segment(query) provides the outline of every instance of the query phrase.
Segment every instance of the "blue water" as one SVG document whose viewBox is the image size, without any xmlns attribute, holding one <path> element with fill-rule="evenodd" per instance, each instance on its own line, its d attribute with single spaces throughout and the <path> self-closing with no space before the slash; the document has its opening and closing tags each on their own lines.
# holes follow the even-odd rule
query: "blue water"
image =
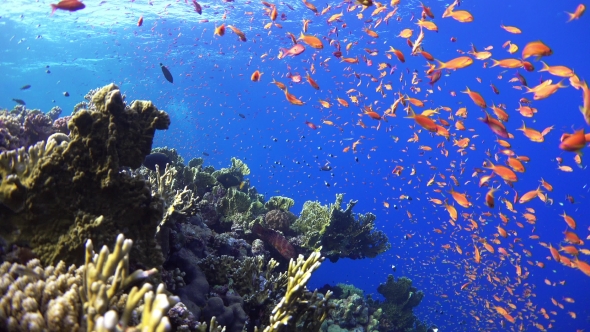
<svg viewBox="0 0 590 332">
<path fill-rule="evenodd" d="M 320 11 L 328 4 L 333 7 L 323 16 L 316 16 L 299 1 L 290 2 L 294 10 L 277 2 L 281 28 L 262 29 L 269 20 L 259 2 L 203 2 L 203 16 L 197 14 L 189 1 L 85 1 L 86 9 L 72 13 L 60 11 L 51 16 L 49 1 L 31 2 L 0 0 L 0 107 L 12 109 L 12 98 L 24 99 L 29 107 L 47 111 L 56 104 L 69 113 L 90 89 L 115 82 L 129 100 L 148 99 L 171 114 L 172 124 L 167 132 L 158 132 L 153 146 L 175 147 L 186 160 L 205 155 L 206 164 L 219 168 L 229 166 L 231 156 L 245 160 L 251 169 L 250 182 L 267 197 L 280 194 L 294 198 L 296 205 L 290 210 L 298 215 L 305 200 L 333 203 L 337 193 L 345 193 L 345 201 L 358 200 L 354 212 L 376 214 L 378 227 L 389 236 L 393 248 L 375 259 L 326 261 L 310 282 L 311 289 L 327 283 L 351 283 L 371 294 L 391 274 L 408 277 L 427 295 L 415 312 L 420 319 L 437 325 L 444 331 L 539 329 L 535 324 L 558 331 L 590 330 L 590 279 L 577 269 L 566 267 L 550 259 L 549 250 L 538 243 L 563 244 L 565 223 L 560 216 L 564 211 L 578 222 L 577 234 L 584 240 L 590 231 L 588 196 L 590 176 L 584 157 L 582 167 L 575 166 L 574 154 L 558 149 L 560 135 L 588 127 L 578 109 L 582 102 L 582 92 L 569 87 L 544 100 L 533 102 L 539 113 L 526 119 L 516 111 L 520 97 L 533 98 L 507 81 L 515 76 L 516 69 L 483 68 L 483 60 L 454 72 L 445 72 L 431 94 L 425 77 L 426 61 L 420 56 L 412 57 L 404 39 L 396 37 L 403 28 L 413 28 L 415 39 L 419 30 L 411 18 L 420 16 L 419 2 L 402 0 L 397 16 L 375 28 L 366 22 L 375 6 L 364 11 L 362 21 L 341 2 L 313 2 Z M 443 62 L 459 56 L 457 50 L 469 51 L 471 43 L 480 51 L 491 45 L 494 60 L 519 56 L 526 43 L 542 39 L 554 52 L 543 60 L 552 65 L 566 65 L 582 79 L 589 78 L 590 16 L 568 23 L 565 11 L 573 12 L 579 3 L 570 1 L 465 1 L 457 9 L 468 10 L 476 18 L 471 24 L 440 17 L 449 1 L 423 1 L 435 14 L 439 32 L 425 31 L 424 49 Z M 499 187 L 494 210 L 486 207 L 482 198 L 489 188 L 479 188 L 472 174 L 487 158 L 503 166 L 507 157 L 492 158 L 501 148 L 492 132 L 477 119 L 483 114 L 462 91 L 467 87 L 482 94 L 488 105 L 504 103 L 511 118 L 505 125 L 514 136 L 511 150 L 530 158 L 513 189 L 495 177 L 490 182 Z M 398 91 L 424 101 L 425 109 L 448 105 L 453 112 L 440 111 L 440 117 L 450 122 L 451 141 L 420 130 L 418 143 L 407 142 L 418 129 L 402 108 L 376 131 L 377 121 L 360 115 L 362 106 L 372 105 L 381 114 L 393 103 Z M 299 36 L 303 19 L 311 19 L 308 34 L 327 37 L 333 26 L 338 27 L 340 45 L 346 57 L 359 57 L 360 64 L 343 64 L 331 54 L 335 49 L 323 38 L 324 50 L 308 49 L 295 58 L 277 59 L 279 47 L 291 47 L 287 31 Z M 455 175 L 461 185 L 454 189 L 468 194 L 473 207 L 466 210 L 455 204 L 460 215 L 455 228 L 448 223 L 449 216 L 443 207 L 429 203 L 427 198 L 450 199 L 451 175 Z M 525 204 L 515 204 L 516 213 L 508 212 L 499 198 L 514 199 L 514 189 L 521 195 L 538 187 L 541 177 L 553 185 L 552 206 L 537 199 Z M 512 234 L 496 246 L 494 255 L 485 251 L 481 242 L 482 264 L 473 261 L 473 239 L 493 240 L 501 222 L 498 211 L 511 218 L 503 227 Z M 395 73 L 382 79 L 394 87 L 382 97 L 368 75 L 379 78 L 377 67 L 383 61 L 397 67 Z M 549 126 L 555 126 L 542 143 L 531 142 L 518 130 L 523 124 L 540 131 Z M 242 29 L 249 40 L 242 43 L 228 28 L 224 37 L 213 37 L 214 27 L 224 22 Z M 273 78 L 289 85 L 289 91 L 306 103 L 303 107 L 290 105 L 277 87 L 270 83 Z M 313 77 L 322 88 L 317 91 L 304 81 L 290 84 L 286 73 L 305 75 L 315 65 Z M 467 107 L 468 115 L 464 122 L 469 131 L 456 131 L 449 116 L 461 107 Z M 362 92 L 358 106 L 339 107 L 335 97 L 346 98 L 349 88 Z M 549 78 L 560 81 L 547 73 L 519 71 L 532 87 Z M 517 307 L 509 312 L 517 321 L 503 325 L 493 306 L 509 307 L 508 302 Z M 383 56 L 390 45 L 405 53 L 406 63 Z M 461 155 L 452 140 L 469 136 L 472 146 Z M 174 85 L 165 80 L 159 67 L 162 61 L 174 74 Z M 524 221 L 525 208 L 533 208 L 538 219 L 534 226 Z M 413 70 L 418 70 L 420 94 L 410 91 Z M 509 39 L 521 49 L 512 56 L 501 46 Z M 517 26 L 524 32 L 517 36 L 501 29 L 500 24 Z M 574 169 L 570 174 L 557 169 L 557 156 Z M 327 17 L 343 11 L 343 22 L 327 25 Z M 478 221 L 478 230 L 465 231 L 470 224 L 461 214 Z M 476 280 L 463 291 L 459 288 L 468 281 L 467 273 L 476 274 Z M 434 174 L 445 188 L 425 185 Z M 361 29 L 371 26 L 380 36 L 374 40 Z M 260 83 L 249 80 L 255 69 L 263 72 Z M 342 151 L 360 138 L 356 153 Z M 332 106 L 329 110 L 321 108 L 317 99 L 329 100 Z M 405 168 L 400 177 L 391 173 L 397 164 Z M 329 173 L 318 169 L 328 161 L 334 169 Z M 502 259 L 497 249 L 503 246 L 511 255 Z M 442 142 L 449 153 L 446 158 L 436 146 Z M 521 266 L 526 279 L 517 277 L 515 265 Z M 378 56 L 370 56 L 363 48 L 378 49 Z M 305 120 L 320 126 L 316 131 L 306 126 Z M 343 129 L 321 124 L 328 119 Z M 500 90 L 499 96 L 492 93 L 491 82 Z M 419 145 L 431 146 L 433 151 L 418 150 Z M 540 313 L 542 307 L 549 312 L 550 321 Z M 344 49 L 349 42 L 356 43 L 347 54 Z M 454 250 L 456 243 L 464 250 L 462 256 Z M 31 83 L 32 89 L 21 91 L 19 87 Z M 135 25 L 140 16 L 144 17 L 143 27 Z M 399 200 L 400 195 L 409 195 L 413 200 Z M 531 58 L 537 71 L 543 66 Z M 567 303 L 563 297 L 572 297 L 576 303 Z M 368 128 L 355 125 L 360 118 Z M 487 276 L 500 278 L 491 284 Z M 590 256 L 580 255 L 581 260 L 590 261 Z M 390 7 L 373 20 L 389 13 Z M 553 297 L 564 309 L 552 304 Z M 362 58 L 373 60 L 369 67 Z M 481 216 L 489 210 L 494 216 Z M 573 196 L 573 205 L 565 196 Z M 536 233 L 538 240 L 528 238 Z"/>
</svg>

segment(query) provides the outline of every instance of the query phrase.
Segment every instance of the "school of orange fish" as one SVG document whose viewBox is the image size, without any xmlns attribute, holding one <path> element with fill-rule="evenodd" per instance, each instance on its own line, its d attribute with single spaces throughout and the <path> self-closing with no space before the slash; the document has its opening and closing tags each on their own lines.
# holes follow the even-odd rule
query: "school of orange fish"
<svg viewBox="0 0 590 332">
<path fill-rule="evenodd" d="M 535 286 L 526 281 L 533 269 L 542 269 L 549 265 L 551 269 L 571 268 L 590 277 L 590 250 L 585 246 L 583 238 L 590 240 L 589 229 L 580 228 L 566 210 L 553 218 L 564 223 L 563 241 L 559 243 L 546 243 L 535 233 L 536 211 L 525 204 L 537 198 L 549 206 L 555 201 L 551 196 L 554 184 L 540 177 L 538 187 L 524 192 L 513 190 L 511 185 L 525 175 L 525 166 L 529 161 L 525 151 L 512 151 L 510 140 L 521 134 L 512 132 L 505 126 L 510 117 L 506 104 L 490 105 L 472 84 L 462 91 L 468 98 L 465 106 L 455 109 L 441 105 L 433 109 L 425 109 L 425 105 L 435 93 L 448 93 L 461 99 L 454 91 L 444 91 L 439 82 L 447 72 L 460 71 L 473 65 L 504 70 L 497 76 L 500 81 L 506 72 L 514 75 L 508 82 L 511 88 L 522 90 L 532 97 L 519 99 L 517 109 L 523 119 L 538 116 L 534 101 L 549 98 L 561 88 L 574 88 L 582 95 L 578 122 L 573 124 L 577 131 L 563 133 L 559 142 L 552 141 L 545 144 L 556 144 L 582 168 L 582 151 L 590 141 L 590 133 L 586 134 L 583 127 L 590 124 L 590 91 L 586 82 L 575 74 L 574 70 L 563 65 L 549 65 L 545 61 L 553 52 L 550 45 L 533 40 L 522 47 L 508 40 L 492 58 L 493 45 L 478 51 L 475 46 L 453 59 L 443 61 L 426 48 L 429 38 L 439 30 L 435 19 L 454 19 L 460 24 L 477 24 L 469 11 L 462 9 L 459 1 L 449 4 L 443 13 L 435 13 L 422 2 L 420 18 L 402 19 L 397 13 L 401 0 L 391 0 L 390 4 L 367 0 L 354 3 L 347 1 L 337 6 L 319 9 L 309 0 L 301 0 L 319 22 L 323 17 L 332 29 L 326 37 L 307 33 L 312 20 L 304 19 L 299 37 L 287 31 L 293 47 L 277 49 L 277 54 L 264 53 L 260 58 L 270 61 L 287 61 L 294 57 L 306 58 L 309 66 L 306 75 L 273 73 L 271 83 L 281 90 L 287 102 L 298 107 L 312 103 L 296 96 L 293 84 L 306 82 L 320 93 L 327 91 L 312 77 L 316 72 L 316 63 L 327 70 L 329 61 L 339 61 L 346 64 L 345 75 L 357 80 L 358 84 L 343 95 L 335 96 L 331 90 L 315 106 L 323 111 L 321 122 L 309 119 L 304 122 L 310 131 L 334 126 L 341 131 L 350 125 L 369 130 L 392 132 L 389 122 L 406 123 L 414 130 L 407 143 L 418 143 L 424 135 L 441 136 L 436 148 L 426 145 L 417 145 L 423 155 L 438 150 L 445 157 L 449 157 L 449 143 L 461 157 L 476 149 L 473 140 L 477 135 L 465 124 L 470 109 L 483 115 L 479 118 L 497 137 L 494 145 L 499 148 L 495 153 L 487 151 L 488 160 L 467 179 L 461 163 L 451 162 L 451 175 L 437 172 L 428 160 L 424 161 L 435 173 L 426 181 L 417 180 L 433 206 L 448 212 L 448 220 L 439 220 L 432 232 L 447 235 L 428 242 L 443 252 L 452 251 L 463 258 L 455 263 L 464 269 L 463 281 L 453 280 L 455 295 L 465 295 L 471 304 L 485 310 L 471 309 L 468 314 L 484 326 L 498 326 L 521 332 L 532 326 L 542 331 L 552 328 L 553 322 L 564 313 L 576 320 L 575 299 L 571 297 L 551 298 L 554 308 L 544 308 L 533 302 Z M 385 52 L 370 48 L 359 49 L 359 43 L 337 37 L 347 26 L 346 21 L 356 18 L 370 24 L 363 30 L 370 40 L 379 38 L 380 25 L 389 25 L 384 31 L 400 29 L 389 20 L 410 26 L 399 30 L 397 36 L 407 44 L 407 49 L 391 47 Z M 429 64 L 426 70 L 401 71 L 400 82 L 407 93 L 403 93 L 388 80 L 408 57 L 421 57 Z M 284 34 L 277 18 L 281 17 L 278 4 L 262 1 L 260 8 L 268 18 L 264 25 L 269 34 Z M 517 130 L 532 142 L 542 143 L 553 126 L 538 130 L 523 123 Z M 359 154 L 361 144 L 369 141 L 369 133 L 349 141 L 342 141 L 342 153 Z M 409 185 L 408 177 L 416 175 L 416 168 L 400 161 L 391 171 L 392 176 L 405 180 Z M 548 74 L 557 79 L 545 78 L 537 86 L 529 86 L 517 69 Z M 243 43 L 248 40 L 245 33 L 236 26 L 223 24 L 215 27 L 214 36 L 223 37 L 228 27 Z M 546 257 L 535 257 L 521 242 L 522 235 L 546 248 Z M 337 111 L 355 106 L 361 110 L 355 123 L 346 122 Z M 491 299 L 479 299 L 478 292 L 485 282 L 498 291 Z M 478 186 L 482 191 L 480 197 L 472 197 L 456 189 L 462 185 Z M 373 89 L 383 96 L 383 100 L 369 101 L 361 91 L 363 86 Z M 586 8 L 581 3 L 569 13 L 567 23 L 580 19 Z M 360 73 L 355 66 L 372 66 L 377 63 L 378 76 Z M 509 34 L 522 34 L 520 27 L 501 24 L 497 27 Z M 574 168 L 565 164 L 562 157 L 556 157 L 558 171 L 575 172 Z M 469 243 L 460 247 L 459 234 L 462 230 L 469 232 Z M 249 78 L 254 82 L 264 82 L 263 73 L 256 69 Z M 496 269 L 510 265 L 514 267 L 512 275 L 498 273 Z M 470 209 L 475 206 L 488 208 L 479 217 Z M 557 286 L 566 282 L 544 279 L 548 286 Z M 496 231 L 492 234 L 481 229 L 489 223 Z M 330 55 L 317 56 L 329 46 L 332 50 Z M 385 105 L 386 96 L 394 95 L 393 103 Z M 430 82 L 431 88 L 423 90 L 421 82 Z M 499 89 L 491 83 L 493 94 L 500 95 Z M 415 219 L 409 208 L 406 212 L 410 220 Z M 390 201 L 383 201 L 383 206 L 390 209 Z M 508 52 L 509 56 L 503 59 L 500 52 Z M 436 294 L 443 299 L 449 294 Z M 397 200 L 408 198 L 402 194 Z"/>
<path fill-rule="evenodd" d="M 469 109 L 483 114 L 479 119 L 497 136 L 493 147 L 497 152 L 486 151 L 488 159 L 468 177 L 463 162 L 450 161 L 450 174 L 444 174 L 426 158 L 423 162 L 434 173 L 426 178 L 416 177 L 418 184 L 411 182 L 417 173 L 415 165 L 404 165 L 403 159 L 395 160 L 389 176 L 421 190 L 424 195 L 416 199 L 427 199 L 437 211 L 448 213 L 448 218 L 434 221 L 433 233 L 444 236 L 408 233 L 404 238 L 421 237 L 445 258 L 450 251 L 462 258 L 450 263 L 463 273 L 445 281 L 454 292 L 451 296 L 464 296 L 472 308 L 463 312 L 476 320 L 476 329 L 507 329 L 521 332 L 533 326 L 542 331 L 551 329 L 556 319 L 565 315 L 577 319 L 574 297 L 550 298 L 553 308 L 546 308 L 536 303 L 535 285 L 526 281 L 534 269 L 574 269 L 590 277 L 590 252 L 583 240 L 590 240 L 590 226 L 578 227 L 575 219 L 566 210 L 552 218 L 564 224 L 563 240 L 558 243 L 544 242 L 536 232 L 537 212 L 526 204 L 537 198 L 550 207 L 554 202 L 552 181 L 540 178 L 538 187 L 524 192 L 514 190 L 512 185 L 526 175 L 525 166 L 530 160 L 525 151 L 512 150 L 511 140 L 522 134 L 512 132 L 505 126 L 510 117 L 507 104 L 489 104 L 473 83 L 460 94 L 440 86 L 446 75 L 474 65 L 504 70 L 496 76 L 501 82 L 507 72 L 512 75 L 510 88 L 522 90 L 532 97 L 519 99 L 517 110 L 525 120 L 539 116 L 533 102 L 550 97 L 560 89 L 574 88 L 582 95 L 579 120 L 572 124 L 576 131 L 562 133 L 559 143 L 552 141 L 544 144 L 555 144 L 583 168 L 582 151 L 590 141 L 590 133 L 586 134 L 583 127 L 590 124 L 590 90 L 586 82 L 565 65 L 549 65 L 544 61 L 553 54 L 551 46 L 533 39 L 522 47 L 507 40 L 497 53 L 491 45 L 480 51 L 472 44 L 471 50 L 463 51 L 455 58 L 443 61 L 425 47 L 438 31 L 437 19 L 454 19 L 460 24 L 477 24 L 476 18 L 456 0 L 440 14 L 420 2 L 420 17 L 404 18 L 397 13 L 403 0 L 381 3 L 372 0 L 346 1 L 334 7 L 328 5 L 320 10 L 309 0 L 301 0 L 317 22 L 325 19 L 331 30 L 325 37 L 308 33 L 312 19 L 303 19 L 300 36 L 284 31 L 279 18 L 286 18 L 276 3 L 250 4 L 252 9 L 244 14 L 251 17 L 259 9 L 267 18 L 262 28 L 270 35 L 287 35 L 293 44 L 290 48 L 278 48 L 275 54 L 265 53 L 259 57 L 264 61 L 289 61 L 295 58 L 302 59 L 309 65 L 305 77 L 294 73 L 272 73 L 272 84 L 283 92 L 288 105 L 300 106 L 314 104 L 297 97 L 294 90 L 305 81 L 318 93 L 324 95 L 313 107 L 321 110 L 321 123 L 310 118 L 303 123 L 312 131 L 333 127 L 342 132 L 348 125 L 366 130 L 366 134 L 352 139 L 340 140 L 343 154 L 362 154 L 363 144 L 372 140 L 370 130 L 393 132 L 392 123 L 410 127 L 413 133 L 405 142 L 416 144 L 421 157 L 439 151 L 445 158 L 449 157 L 448 145 L 461 157 L 476 149 L 474 139 L 479 136 L 467 121 Z M 368 46 L 380 37 L 378 31 L 390 32 L 399 29 L 397 36 L 408 46 L 381 51 L 370 46 L 361 49 L 360 42 L 348 40 L 342 32 L 347 30 L 347 20 L 364 20 Z M 334 82 L 318 82 L 313 78 L 317 64 L 329 72 L 329 61 L 339 61 L 347 66 L 343 74 L 358 83 L 341 95 L 320 86 Z M 447 93 L 456 98 L 465 97 L 465 105 L 456 109 L 442 105 L 425 109 L 436 93 Z M 543 143 L 554 126 L 538 130 L 528 126 L 522 121 L 522 127 L 516 129 L 532 142 Z M 227 39 L 226 28 L 238 37 L 235 43 L 248 42 L 247 34 L 235 25 L 222 23 L 214 28 L 213 36 Z M 408 57 L 424 58 L 427 69 L 399 70 L 399 87 L 389 81 Z M 530 87 L 518 69 L 550 75 L 560 81 L 545 77 L 537 86 Z M 546 248 L 546 257 L 536 257 L 521 243 L 524 236 Z M 86 7 L 77 0 L 64 0 L 52 6 L 53 10 L 77 11 Z M 586 8 L 582 3 L 568 13 L 567 23 L 581 19 Z M 356 121 L 346 121 L 340 111 L 356 107 L 360 110 Z M 510 34 L 524 34 L 519 27 L 499 24 L 498 30 Z M 435 147 L 417 144 L 427 135 L 441 139 Z M 369 100 L 362 91 L 364 86 L 380 94 L 384 100 Z M 561 157 L 556 157 L 558 171 L 575 172 Z M 463 185 L 481 188 L 477 198 L 458 188 Z M 262 71 L 254 70 L 249 79 L 257 84 L 265 81 Z M 410 197 L 403 194 L 381 202 L 389 210 L 391 201 L 400 202 Z M 378 75 L 367 74 L 358 69 L 362 64 L 377 69 Z M 494 298 L 479 298 L 479 291 L 495 290 Z M 544 279 L 547 286 L 558 287 L 567 281 Z M 195 0 L 191 0 L 195 11 L 200 15 L 204 8 Z M 408 208 L 405 212 L 410 222 L 418 220 Z M 434 296 L 446 299 L 451 295 L 442 291 Z M 490 87 L 496 96 L 501 91 L 492 83 Z M 499 271 L 507 266 L 511 268 L 509 275 Z M 485 210 L 477 217 L 473 208 Z M 142 27 L 144 20 L 142 15 L 136 25 Z M 508 52 L 509 56 L 503 59 L 500 52 Z M 294 6 L 280 2 L 292 11 Z M 430 83 L 430 88 L 424 89 L 424 82 Z M 228 20 L 226 11 L 220 19 Z M 402 138 L 393 136 L 396 144 Z M 490 235 L 489 227 L 496 230 Z"/>
</svg>

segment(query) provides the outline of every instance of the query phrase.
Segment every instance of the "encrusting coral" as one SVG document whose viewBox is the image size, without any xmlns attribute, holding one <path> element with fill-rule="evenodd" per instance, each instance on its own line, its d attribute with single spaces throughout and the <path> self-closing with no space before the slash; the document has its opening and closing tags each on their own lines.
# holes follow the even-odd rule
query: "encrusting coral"
<svg viewBox="0 0 590 332">
<path fill-rule="evenodd" d="M 99 244 L 109 243 L 122 231 L 139 245 L 132 252 L 134 261 L 145 266 L 162 264 L 163 258 L 154 237 L 164 211 L 162 200 L 157 196 L 152 196 L 149 186 L 143 178 L 128 172 L 125 168 L 139 168 L 150 150 L 155 131 L 169 128 L 170 120 L 167 114 L 158 110 L 150 101 L 135 101 L 130 106 L 126 105 L 119 89 L 113 83 L 95 92 L 87 109 L 80 109 L 73 115 L 68 124 L 70 135 L 58 134 L 29 148 L 3 152 L 0 157 L 0 235 L 8 242 L 27 243 L 44 264 L 54 264 L 63 259 L 67 264 L 80 263 L 84 246 L 84 239 L 88 238 Z"/>
<path fill-rule="evenodd" d="M 117 238 L 113 253 L 105 246 L 96 255 L 91 241 L 87 240 L 85 264 L 78 268 L 72 265 L 67 271 L 63 261 L 56 266 L 41 267 L 39 260 L 34 260 L 25 265 L 4 263 L 0 267 L 0 290 L 3 295 L 0 301 L 0 330 L 7 331 L 169 331 L 171 326 L 166 315 L 169 309 L 178 302 L 178 298 L 167 295 L 161 283 L 154 294 L 152 284 L 146 283 L 140 288 L 134 286 L 127 294 L 122 292 L 158 271 L 154 269 L 148 271 L 138 270 L 130 274 L 129 269 L 129 256 L 133 243 L 120 234 Z M 138 320 L 137 326 L 130 326 L 134 320 Z"/>
</svg>

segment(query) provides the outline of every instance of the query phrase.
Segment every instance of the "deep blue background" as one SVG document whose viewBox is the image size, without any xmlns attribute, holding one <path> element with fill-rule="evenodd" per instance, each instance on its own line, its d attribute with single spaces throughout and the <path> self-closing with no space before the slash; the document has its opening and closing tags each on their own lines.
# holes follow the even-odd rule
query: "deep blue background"
<svg viewBox="0 0 590 332">
<path fill-rule="evenodd" d="M 492 307 L 515 305 L 516 324 L 506 323 L 505 329 L 536 329 L 535 322 L 562 332 L 590 328 L 588 276 L 548 259 L 549 252 L 539 241 L 559 247 L 566 224 L 559 215 L 565 211 L 578 221 L 577 234 L 584 239 L 588 236 L 588 169 L 575 166 L 572 154 L 558 150 L 560 134 L 587 127 L 579 111 L 581 92 L 572 88 L 561 89 L 552 97 L 532 104 L 540 111 L 532 118 L 523 118 L 516 110 L 520 98 L 533 96 L 511 87 L 515 69 L 484 68 L 481 60 L 460 71 L 445 73 L 430 95 L 424 58 L 410 56 L 405 40 L 395 36 L 404 28 L 414 28 L 413 41 L 419 31 L 411 17 L 421 15 L 418 1 L 402 1 L 398 16 L 374 29 L 381 37 L 369 38 L 362 30 L 373 8 L 364 11 L 361 21 L 341 3 L 329 2 L 333 8 L 324 16 L 315 16 L 299 2 L 293 2 L 294 11 L 277 2 L 279 13 L 287 15 L 281 28 L 262 29 L 269 20 L 259 2 L 203 2 L 203 16 L 196 14 L 190 2 L 134 1 L 86 1 L 86 9 L 73 13 L 60 11 L 50 16 L 49 2 L 26 3 L 0 0 L 0 107 L 12 108 L 12 98 L 24 99 L 29 107 L 46 111 L 59 104 L 68 114 L 89 90 L 115 81 L 130 100 L 147 98 L 172 115 L 171 130 L 157 135 L 155 146 L 176 147 L 186 160 L 207 153 L 206 163 L 217 168 L 229 165 L 231 156 L 245 160 L 252 170 L 250 181 L 265 196 L 283 195 L 295 198 L 297 215 L 306 199 L 332 204 L 336 193 L 345 193 L 345 200 L 359 200 L 354 212 L 377 214 L 377 227 L 388 234 L 393 248 L 377 258 L 357 261 L 343 260 L 334 265 L 326 261 L 311 281 L 311 287 L 340 282 L 351 283 L 371 294 L 396 266 L 395 276 L 407 276 L 427 295 L 416 311 L 421 319 L 438 324 L 442 331 L 501 329 L 501 318 Z M 527 41 L 543 40 L 555 53 L 544 60 L 551 65 L 567 65 L 582 79 L 590 76 L 589 58 L 590 24 L 587 16 L 567 24 L 565 11 L 573 12 L 578 3 L 570 1 L 470 1 L 463 1 L 458 9 L 470 10 L 476 21 L 462 24 L 450 18 L 441 19 L 445 2 L 424 1 L 435 12 L 439 33 L 426 31 L 425 49 L 443 62 L 458 56 L 457 50 L 468 51 L 472 43 L 480 50 L 493 45 L 493 59 L 517 57 Z M 514 199 L 514 190 L 494 177 L 492 184 L 501 185 L 495 210 L 482 205 L 487 188 L 479 188 L 471 173 L 500 148 L 490 130 L 477 119 L 483 114 L 462 91 L 467 87 L 482 94 L 488 103 L 505 104 L 510 118 L 506 128 L 516 137 L 510 141 L 516 154 L 531 157 L 514 188 L 520 195 L 537 187 L 541 177 L 554 184 L 553 205 L 544 205 L 538 198 L 525 205 L 514 205 L 518 213 L 508 212 L 498 198 Z M 359 106 L 372 105 L 381 113 L 393 103 L 397 91 L 425 101 L 426 108 L 449 106 L 454 111 L 466 105 L 469 117 L 463 121 L 470 131 L 457 132 L 451 125 L 451 141 L 445 143 L 448 159 L 435 147 L 445 139 L 421 131 L 419 143 L 407 143 L 415 131 L 402 108 L 376 131 L 377 122 L 363 115 L 366 130 L 356 125 L 361 107 L 339 108 L 335 97 L 346 98 L 346 90 L 353 88 L 363 93 Z M 287 31 L 299 36 L 304 18 L 312 20 L 308 33 L 325 37 L 333 26 L 338 26 L 342 51 L 349 42 L 357 43 L 346 56 L 360 57 L 361 64 L 344 65 L 330 54 L 335 50 L 325 38 L 323 51 L 308 49 L 299 57 L 277 60 L 278 48 L 291 46 Z M 449 225 L 445 209 L 428 203 L 427 199 L 448 197 L 452 173 L 460 180 L 456 191 L 467 193 L 475 207 L 457 210 L 478 221 L 479 229 L 472 232 Z M 511 250 L 507 259 L 483 251 L 482 265 L 473 263 L 473 236 L 492 240 L 500 222 L 498 210 L 512 219 L 504 228 L 514 233 L 493 247 Z M 289 84 L 289 91 L 307 103 L 304 107 L 291 106 L 271 79 L 288 83 L 287 72 L 304 76 L 313 63 L 317 72 L 312 75 L 322 88 L 317 92 L 305 82 Z M 380 76 L 376 66 L 385 61 L 398 68 L 382 81 L 394 85 L 384 98 L 374 90 L 378 86 L 363 75 L 359 80 L 352 73 Z M 542 143 L 533 143 L 516 130 L 523 124 L 538 130 L 555 126 Z M 249 40 L 243 44 L 229 29 L 223 38 L 213 36 L 214 27 L 224 22 L 244 30 Z M 425 184 L 435 174 L 445 174 L 447 186 L 438 194 Z M 461 157 L 452 141 L 467 136 L 474 148 Z M 547 73 L 527 73 L 520 69 L 531 87 L 552 76 Z M 392 45 L 406 54 L 405 65 L 383 55 Z M 422 92 L 415 94 L 409 90 L 412 70 L 418 70 Z M 537 225 L 527 224 L 521 215 L 526 207 L 536 210 Z M 158 66 L 161 61 L 174 73 L 174 85 L 165 81 Z M 328 16 L 343 11 L 346 28 L 340 23 L 327 25 Z M 508 39 L 521 48 L 513 57 L 502 46 Z M 341 150 L 364 135 L 357 154 Z M 510 34 L 499 27 L 501 23 L 522 28 L 522 35 Z M 570 174 L 557 170 L 556 156 L 575 170 Z M 464 291 L 459 290 L 474 269 L 478 279 Z M 440 246 L 457 243 L 464 251 L 462 255 Z M 261 83 L 249 81 L 254 69 L 263 72 Z M 518 280 L 514 266 L 518 263 L 529 278 Z M 406 167 L 400 178 L 390 173 L 397 164 Z M 320 108 L 318 99 L 329 100 L 333 105 L 329 110 Z M 539 314 L 541 308 L 551 311 L 551 323 Z M 370 57 L 363 48 L 379 49 L 380 55 Z M 322 172 L 319 167 L 329 161 L 334 171 Z M 486 210 L 495 214 L 484 222 L 478 220 Z M 502 280 L 491 285 L 486 279 L 487 273 Z M 324 119 L 332 121 L 344 130 L 321 124 Z M 552 305 L 551 297 L 566 306 L 564 310 Z M 321 127 L 314 131 L 304 124 L 307 120 Z M 434 148 L 428 153 L 417 149 L 421 144 Z M 464 228 L 469 222 L 461 216 L 457 224 Z M 399 201 L 401 194 L 411 196 L 413 201 Z M 544 270 L 527 262 L 545 262 Z M 135 26 L 140 15 L 144 15 L 144 26 Z M 500 89 L 500 95 L 493 94 L 490 82 Z M 32 89 L 20 92 L 19 87 L 31 83 Z M 575 298 L 575 304 L 565 303 L 563 297 Z M 365 56 L 374 62 L 370 67 L 361 58 Z M 575 198 L 574 205 L 566 201 L 566 194 Z M 507 293 L 506 286 L 514 288 L 514 297 Z M 525 297 L 524 289 L 531 290 L 534 296 Z M 440 118 L 448 119 L 449 113 L 441 111 Z M 325 4 L 316 0 L 315 5 L 321 10 Z M 528 239 L 534 232 L 541 240 Z M 532 257 L 525 256 L 523 249 L 531 251 Z M 505 164 L 505 157 L 501 156 L 497 164 Z M 542 63 L 532 61 L 538 71 Z M 566 312 L 576 312 L 574 320 Z"/>
</svg>

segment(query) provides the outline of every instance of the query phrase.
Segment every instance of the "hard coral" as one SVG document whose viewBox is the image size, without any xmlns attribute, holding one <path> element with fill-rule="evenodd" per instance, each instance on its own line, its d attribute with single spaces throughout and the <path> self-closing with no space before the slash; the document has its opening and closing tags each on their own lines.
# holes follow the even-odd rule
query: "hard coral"
<svg viewBox="0 0 590 332">
<path fill-rule="evenodd" d="M 80 262 L 80 253 L 84 247 L 83 238 L 89 238 L 100 244 L 112 241 L 118 233 L 123 232 L 135 239 L 138 245 L 133 250 L 132 256 L 136 262 L 145 265 L 159 265 L 164 261 L 154 238 L 155 232 L 163 213 L 162 200 L 158 197 L 152 197 L 149 187 L 143 179 L 119 170 L 123 167 L 138 168 L 150 150 L 155 131 L 168 128 L 170 121 L 167 114 L 146 101 L 136 101 L 130 107 L 125 105 L 117 86 L 110 84 L 93 95 L 94 108 L 90 110 L 80 110 L 73 116 L 68 125 L 71 131 L 69 142 L 62 137 L 40 143 L 27 150 L 10 151 L 0 154 L 0 202 L 5 206 L 0 208 L 0 235 L 10 241 L 28 243 L 45 263 L 54 263 L 63 259 L 67 264 Z M 102 214 L 104 218 L 97 219 Z"/>
<path fill-rule="evenodd" d="M 128 294 L 122 292 L 131 285 L 157 271 L 147 271 L 138 270 L 130 274 L 128 268 L 128 263 L 132 242 L 119 235 L 112 254 L 105 245 L 97 255 L 93 250 L 92 242 L 88 241 L 86 248 L 86 264 L 80 267 L 72 266 L 67 270 L 65 263 L 61 262 L 56 266 L 41 267 L 39 260 L 33 260 L 26 265 L 3 263 L 0 268 L 0 331 L 121 331 L 139 329 L 167 331 L 171 328 L 165 313 L 179 300 L 166 295 L 161 285 L 154 295 L 151 284 L 144 284 L 142 288 L 133 287 Z M 138 325 L 134 327 L 129 326 L 134 315 L 139 315 Z M 138 310 L 141 305 L 143 310 Z"/>
<path fill-rule="evenodd" d="M 316 202 L 305 202 L 300 218 L 292 226 L 303 237 L 303 246 L 310 250 L 315 250 L 322 246 L 322 252 L 330 261 L 335 262 L 341 258 L 361 259 L 367 257 L 372 258 L 392 247 L 387 237 L 382 231 L 375 230 L 375 215 L 368 213 L 363 215 L 359 214 L 355 219 L 352 209 L 357 201 L 350 201 L 346 209 L 341 209 L 343 195 L 339 194 L 336 198 L 336 202 L 328 207 L 323 206 Z"/>
<path fill-rule="evenodd" d="M 413 312 L 413 308 L 419 305 L 425 294 L 412 286 L 412 281 L 406 277 L 402 277 L 395 280 L 394 275 L 389 275 L 386 282 L 379 285 L 377 289 L 379 293 L 383 295 L 386 300 L 382 303 L 376 305 L 383 309 L 383 315 L 381 318 L 380 325 L 383 330 L 392 331 L 405 331 L 413 328 L 418 321 Z"/>
</svg>

